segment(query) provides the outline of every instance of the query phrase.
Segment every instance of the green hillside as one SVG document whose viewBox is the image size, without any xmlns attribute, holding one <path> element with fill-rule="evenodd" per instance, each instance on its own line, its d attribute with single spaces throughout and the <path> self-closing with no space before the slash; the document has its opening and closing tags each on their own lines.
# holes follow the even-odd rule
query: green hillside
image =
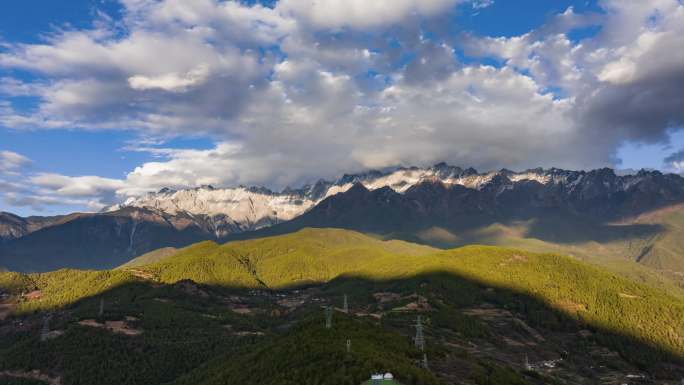
<svg viewBox="0 0 684 385">
<path fill-rule="evenodd" d="M 146 266 L 145 270 L 155 275 L 159 281 L 169 283 L 184 279 L 191 279 L 197 282 L 217 285 L 280 288 L 305 284 L 326 282 L 344 273 L 349 274 L 364 271 L 372 271 L 375 278 L 396 278 L 392 271 L 392 265 L 405 262 L 401 259 L 433 254 L 439 250 L 430 247 L 401 241 L 381 241 L 356 232 L 338 229 L 305 229 L 295 233 L 246 241 L 238 241 L 220 245 L 210 241 L 202 242 L 187 248 L 160 262 Z"/>
<path fill-rule="evenodd" d="M 20 273 L 12 272 L 4 272 L 0 271 L 0 290 L 4 291 L 10 294 L 19 294 L 23 292 L 27 292 L 33 290 L 35 287 L 35 285 L 28 275 Z"/>
<path fill-rule="evenodd" d="M 414 363 L 420 359 L 420 354 L 407 338 L 366 321 L 357 321 L 339 314 L 335 316 L 334 328 L 326 329 L 320 321 L 320 317 L 309 317 L 286 335 L 249 348 L 235 359 L 220 357 L 182 378 L 173 385 L 209 385 L 230 384 L 253 385 L 299 385 L 304 384 L 337 385 L 346 384 L 357 385 L 368 379 L 371 373 L 393 371 L 398 378 L 410 380 L 410 384 L 421 385 L 437 385 L 443 383 L 428 372 L 418 368 Z M 349 353 L 345 349 L 347 339 L 351 343 Z"/>
<path fill-rule="evenodd" d="M 655 343 L 684 354 L 684 301 L 655 288 L 634 282 L 573 259 L 553 254 L 539 254 L 489 246 L 470 246 L 444 251 L 399 241 L 382 241 L 351 231 L 336 229 L 305 229 L 292 234 L 220 245 L 207 241 L 186 248 L 160 262 L 137 268 L 135 274 L 148 273 L 157 281 L 170 284 L 186 278 L 207 285 L 280 289 L 308 284 L 321 284 L 345 275 L 374 280 L 388 280 L 406 278 L 432 272 L 443 272 L 531 295 L 596 325 L 615 330 Z M 138 279 L 126 269 L 110 271 L 87 271 L 69 270 L 25 275 L 44 293 L 41 300 L 23 303 L 19 309 L 53 308 L 102 292 L 108 288 Z"/>
<path fill-rule="evenodd" d="M 17 273 L 0 273 L 0 288 L 9 288 L 12 293 L 27 293 L 33 291 L 40 292 L 38 298 L 19 302 L 16 308 L 17 313 L 58 309 L 83 299 L 95 296 L 113 288 L 140 280 L 130 273 L 125 271 L 110 270 L 104 271 L 92 271 L 63 269 L 57 271 L 46 273 L 23 274 Z"/>
<path fill-rule="evenodd" d="M 608 347 L 640 368 L 653 368 L 665 361 L 684 357 L 684 300 L 661 289 L 636 282 L 573 258 L 490 246 L 470 246 L 444 251 L 400 241 L 383 241 L 355 232 L 336 229 L 304 229 L 297 233 L 220 245 L 209 241 L 195 244 L 151 264 L 108 271 L 61 270 L 49 273 L 31 274 L 0 273 L 0 287 L 18 297 L 14 315 L 27 315 L 40 310 L 73 309 L 68 317 L 92 317 L 98 307 L 96 298 L 105 298 L 115 310 L 109 311 L 114 320 L 133 314 L 142 320 L 143 330 L 160 328 L 180 338 L 188 333 L 217 333 L 204 329 L 206 321 L 219 331 L 223 322 L 229 322 L 232 331 L 236 327 L 271 331 L 274 335 L 240 352 L 230 350 L 178 382 L 203 384 L 236 383 L 222 380 L 237 373 L 264 373 L 256 383 L 289 383 L 277 375 L 278 370 L 304 365 L 293 381 L 316 375 L 315 365 L 325 369 L 331 360 L 349 362 L 349 366 L 331 366 L 341 377 L 364 381 L 369 374 L 363 362 L 393 362 L 396 373 L 416 380 L 407 383 L 433 383 L 414 373 L 408 363 L 415 354 L 398 345 L 381 354 L 375 351 L 383 342 L 377 341 L 363 348 L 366 356 L 340 357 L 339 346 L 343 335 L 327 335 L 319 328 L 293 328 L 284 334 L 275 326 L 305 324 L 312 311 L 320 318 L 320 302 L 308 304 L 309 313 L 290 313 L 286 305 L 276 305 L 276 299 L 256 299 L 257 305 L 239 305 L 236 313 L 225 308 L 234 292 L 256 289 L 268 296 L 271 291 L 307 287 L 320 287 L 320 301 L 327 302 L 345 293 L 366 312 L 386 312 L 372 295 L 386 290 L 404 298 L 417 295 L 423 296 L 432 312 L 426 313 L 435 327 L 455 331 L 459 337 L 487 339 L 492 332 L 465 313 L 488 304 L 512 313 L 539 330 L 568 335 L 562 349 L 582 351 L 584 345 L 574 346 L 579 329 L 589 329 L 595 343 Z M 481 378 L 517 378 L 523 374 L 459 355 Z M 3 362 L 1 357 L 21 357 L 39 347 L 28 342 L 22 347 L 12 346 L 5 352 L 0 345 L 0 367 L 14 365 L 16 359 Z M 381 322 L 388 327 L 397 322 L 395 333 L 411 333 L 410 319 L 394 319 L 390 311 Z M 178 329 L 186 320 L 168 323 L 170 310 L 180 314 L 192 310 L 193 329 Z M 369 326 L 351 317 L 345 333 L 371 333 Z M 149 349 L 161 349 L 164 340 L 156 333 L 144 332 L 142 339 L 152 338 Z M 314 348 L 301 342 L 312 332 L 321 346 L 334 345 L 336 349 Z M 163 363 L 157 360 L 130 366 L 151 365 L 150 373 L 167 372 Z M 67 331 L 80 339 L 82 328 L 68 326 Z M 39 297 L 28 299 L 19 294 L 39 290 Z M 270 350 L 282 356 L 282 360 L 267 360 Z M 407 306 L 411 300 L 398 299 L 394 307 Z M 80 373 L 78 365 L 73 363 L 69 373 Z M 273 314 L 287 314 L 287 320 L 275 319 Z M 307 357 L 313 361 L 311 369 L 303 364 Z M 403 352 L 400 358 L 392 358 L 391 351 Z M 189 295 L 195 299 L 184 299 L 181 306 L 175 303 Z M 387 341 L 399 341 L 395 335 L 387 337 Z M 123 354 L 128 345 L 115 348 Z M 430 354 L 448 357 L 438 350 Z M 550 343 L 556 351 L 562 347 Z M 284 366 L 272 366 L 282 361 Z"/>
<path fill-rule="evenodd" d="M 684 285 L 684 205 L 676 205 L 644 214 L 636 218 L 609 224 L 593 223 L 584 219 L 573 219 L 570 215 L 558 217 L 548 216 L 541 222 L 537 220 L 501 222 L 465 230 L 452 230 L 436 226 L 412 233 L 390 234 L 385 237 L 400 238 L 447 248 L 476 244 L 518 248 L 536 252 L 551 252 L 572 256 L 603 267 L 632 279 L 673 292 L 683 293 Z"/>
<path fill-rule="evenodd" d="M 641 263 L 648 266 L 670 272 L 678 272 L 680 277 L 684 277 L 684 205 L 678 205 L 642 215 L 633 222 L 645 224 L 655 224 L 663 227 L 663 231 L 651 238 L 643 239 L 643 244 L 637 246 L 642 248 L 635 254 L 630 255 Z M 625 244 L 623 247 L 628 248 Z"/>
<path fill-rule="evenodd" d="M 305 229 L 293 234 L 220 245 L 210 242 L 204 242 L 188 248 L 161 262 L 143 268 L 157 277 L 159 281 L 169 283 L 188 278 L 196 282 L 214 285 L 283 288 L 300 284 L 323 283 L 344 275 L 361 277 L 372 280 L 388 280 L 405 278 L 433 272 L 443 272 L 533 296 L 568 314 L 609 330 L 614 330 L 667 348 L 679 354 L 684 354 L 684 300 L 661 290 L 629 280 L 574 259 L 553 254 L 539 254 L 489 246 L 469 246 L 446 251 L 430 252 L 429 248 L 396 241 L 384 242 L 350 231 L 334 229 Z"/>
<path fill-rule="evenodd" d="M 164 247 L 144 254 L 129 261 L 119 267 L 120 268 L 129 268 L 133 267 L 146 265 L 154 263 L 159 262 L 175 254 L 179 249 L 172 247 Z"/>
</svg>

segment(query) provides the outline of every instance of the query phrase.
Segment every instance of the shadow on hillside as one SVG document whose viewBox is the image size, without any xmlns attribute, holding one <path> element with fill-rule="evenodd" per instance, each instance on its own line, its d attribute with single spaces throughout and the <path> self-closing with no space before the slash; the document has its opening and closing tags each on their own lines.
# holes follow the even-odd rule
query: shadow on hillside
<svg viewBox="0 0 684 385">
<path fill-rule="evenodd" d="M 546 242 L 567 245 L 581 244 L 587 242 L 607 243 L 628 240 L 649 240 L 664 232 L 665 226 L 658 224 L 619 224 L 599 222 L 590 218 L 573 215 L 561 215 L 555 212 L 530 215 L 492 216 L 484 215 L 465 215 L 449 220 L 394 219 L 390 220 L 364 217 L 348 221 L 335 220 L 322 222 L 297 219 L 255 231 L 229 235 L 220 242 L 247 240 L 295 232 L 307 227 L 326 228 L 339 228 L 375 234 L 388 239 L 399 239 L 444 248 L 451 248 L 471 244 L 488 244 L 497 245 L 499 240 L 507 238 L 512 239 L 536 239 Z M 430 235 L 437 229 L 440 234 Z"/>
<path fill-rule="evenodd" d="M 532 220 L 525 237 L 534 238 L 549 242 L 567 244 L 573 244 L 591 241 L 602 243 L 638 238 L 639 239 L 650 239 L 665 231 L 664 225 L 656 224 L 624 224 L 602 223 L 572 216 L 564 217 L 551 215 L 537 217 Z"/>
<path fill-rule="evenodd" d="M 490 212 L 478 207 L 476 203 L 442 209 L 421 207 L 416 208 L 413 201 L 405 201 L 404 197 L 397 193 L 398 202 L 352 200 L 339 207 L 333 204 L 337 196 L 330 197 L 298 218 L 259 230 L 230 235 L 218 240 L 222 242 L 250 239 L 293 232 L 306 227 L 326 227 L 341 228 L 376 234 L 381 237 L 402 239 L 438 247 L 449 248 L 470 243 L 495 244 L 501 239 L 490 233 L 491 227 L 500 225 L 506 228 L 499 236 L 504 237 L 512 234 L 513 238 L 532 239 L 567 245 L 589 242 L 605 243 L 624 240 L 649 240 L 664 232 L 664 227 L 657 224 L 612 224 L 613 215 L 603 222 L 590 215 L 581 215 L 567 211 L 522 207 L 516 209 L 512 202 L 509 208 Z M 146 222 L 139 224 L 129 217 L 85 215 L 60 225 L 47 227 L 25 236 L 0 244 L 0 266 L 15 271 L 48 271 L 60 268 L 113 268 L 147 252 L 163 247 L 182 247 L 211 238 L 212 234 L 192 225 L 179 231 L 166 223 Z M 433 238 L 418 236 L 435 228 L 443 229 L 445 236 Z M 133 233 L 137 241 L 133 242 Z"/>
<path fill-rule="evenodd" d="M 488 303 L 507 309 L 513 313 L 521 316 L 525 321 L 542 330 L 576 332 L 583 329 L 589 329 L 594 332 L 601 344 L 621 354 L 625 359 L 641 368 L 652 372 L 662 370 L 661 364 L 669 362 L 678 364 L 678 378 L 684 375 L 684 357 L 681 351 L 675 352 L 665 347 L 648 342 L 644 337 L 632 334 L 592 322 L 575 309 L 571 308 L 565 310 L 551 305 L 541 297 L 520 291 L 486 282 L 451 272 L 436 271 L 402 279 L 374 280 L 357 276 L 341 276 L 324 285 L 327 291 L 339 295 L 350 293 L 361 295 L 386 290 L 413 293 L 427 292 L 439 298 L 444 298 L 447 303 L 461 309 Z M 631 314 L 632 318 L 643 319 L 644 324 L 648 327 L 647 314 Z M 684 331 L 684 320 L 672 320 L 674 330 L 678 327 L 673 323 L 680 322 L 679 329 Z M 595 294 L 599 296 L 611 294 L 602 291 Z"/>
<path fill-rule="evenodd" d="M 438 298 L 442 305 L 456 310 L 488 303 L 508 310 L 522 318 L 531 326 L 541 331 L 576 333 L 585 329 L 591 330 L 597 343 L 619 353 L 625 360 L 657 377 L 663 378 L 678 379 L 684 376 L 683 358 L 681 352 L 675 352 L 664 346 L 654 345 L 641 336 L 627 334 L 623 331 L 588 321 L 582 316 L 581 311 L 566 311 L 553 307 L 537 296 L 503 287 L 498 287 L 467 277 L 444 272 L 434 272 L 401 279 L 375 280 L 357 276 L 342 276 L 320 285 L 296 285 L 277 291 L 262 290 L 257 295 L 268 310 L 264 314 L 275 333 L 284 333 L 297 319 L 297 312 L 286 316 L 271 311 L 279 307 L 277 294 L 315 287 L 324 303 L 339 302 L 342 294 L 349 294 L 353 306 L 372 304 L 375 300 L 371 294 L 384 291 L 403 293 L 419 293 L 433 301 Z M 106 317 L 121 318 L 126 316 L 127 309 L 138 309 L 142 318 L 154 316 L 160 310 L 150 308 L 150 299 L 158 299 L 160 306 L 168 305 L 171 312 L 206 308 L 231 307 L 223 300 L 232 295 L 245 296 L 254 295 L 253 288 L 218 285 L 197 285 L 197 290 L 187 290 L 182 283 L 163 285 L 144 281 L 112 287 L 97 295 L 64 304 L 51 313 L 78 318 L 98 318 L 97 314 L 100 298 L 107 298 L 108 308 Z M 57 365 L 79 365 L 72 355 L 69 363 L 55 358 L 45 361 Z M 648 325 L 647 314 L 629 314 L 630 319 L 643 319 L 643 324 Z M 28 319 L 42 319 L 44 312 L 24 316 Z M 59 371 L 58 367 L 42 368 L 40 363 L 33 361 L 37 368 L 46 370 Z M 155 334 L 147 329 L 140 338 L 144 339 Z M 257 317 L 243 316 L 246 322 L 257 322 Z M 107 362 L 106 349 L 102 349 L 101 362 Z M 3 346 L 5 354 L 12 354 L 12 346 Z M 2 338 L 8 337 L 8 329 L 0 328 Z M 0 354 L 0 364 L 12 361 Z M 602 290 L 594 295 L 610 295 L 610 291 Z M 21 343 L 23 347 L 41 346 L 34 342 L 33 344 Z M 309 303 L 312 308 L 320 308 L 321 303 Z M 183 358 L 175 357 L 169 363 L 177 362 Z M 185 305 L 174 307 L 177 300 Z M 130 349 L 145 349 L 140 346 L 135 346 Z M 45 351 L 35 357 L 45 357 Z M 56 350 L 49 355 L 60 354 Z M 39 328 L 36 320 L 35 333 Z M 78 356 L 78 351 L 69 353 Z M 664 330 L 655 332 L 669 333 Z M 559 346 L 558 351 L 566 348 Z M 31 367 L 31 363 L 22 367 Z"/>
</svg>

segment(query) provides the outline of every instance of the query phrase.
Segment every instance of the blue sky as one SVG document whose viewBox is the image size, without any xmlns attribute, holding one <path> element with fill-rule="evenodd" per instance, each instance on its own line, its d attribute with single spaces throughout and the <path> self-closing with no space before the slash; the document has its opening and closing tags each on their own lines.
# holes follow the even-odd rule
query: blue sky
<svg viewBox="0 0 684 385">
<path fill-rule="evenodd" d="M 607 166 L 636 169 L 643 167 L 682 172 L 664 158 L 684 148 L 679 84 L 684 65 L 672 48 L 680 45 L 684 6 L 676 0 L 652 0 L 628 7 L 618 1 L 401 0 L 397 3 L 320 0 L 314 5 L 303 0 L 284 0 L 265 3 L 204 0 L 190 3 L 173 0 L 152 1 L 77 0 L 66 2 L 26 0 L 1 5 L 0 19 L 0 210 L 23 214 L 52 214 L 75 210 L 92 210 L 164 186 L 259 184 L 279 188 L 365 169 L 402 165 L 425 165 L 442 161 L 481 169 L 541 167 L 589 168 Z M 649 47 L 637 45 L 648 37 Z"/>
</svg>

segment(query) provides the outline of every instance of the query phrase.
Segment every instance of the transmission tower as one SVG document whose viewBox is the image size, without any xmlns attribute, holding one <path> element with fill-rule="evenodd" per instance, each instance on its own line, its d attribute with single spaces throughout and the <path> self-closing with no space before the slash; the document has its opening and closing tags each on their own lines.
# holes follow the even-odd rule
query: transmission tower
<svg viewBox="0 0 684 385">
<path fill-rule="evenodd" d="M 325 316 L 326 320 L 326 328 L 331 328 L 332 324 L 332 316 L 333 310 L 332 306 L 326 306 L 324 309 Z"/>
<path fill-rule="evenodd" d="M 44 319 L 43 326 L 41 332 L 40 339 L 41 341 L 45 341 L 48 339 L 48 335 L 50 330 L 49 324 L 52 317 L 52 314 L 48 314 Z"/>
<path fill-rule="evenodd" d="M 420 315 L 417 317 L 416 330 L 416 335 L 414 340 L 416 348 L 417 348 L 422 351 L 424 351 L 425 347 L 425 341 L 423 332 L 423 328 L 421 316 Z"/>
<path fill-rule="evenodd" d="M 425 352 L 423 355 L 423 358 L 421 362 L 423 368 L 427 370 L 428 368 L 429 370 L 428 363 L 427 355 Z"/>
<path fill-rule="evenodd" d="M 343 307 L 343 311 L 344 313 L 348 313 L 348 298 L 346 294 L 344 294 Z"/>
</svg>

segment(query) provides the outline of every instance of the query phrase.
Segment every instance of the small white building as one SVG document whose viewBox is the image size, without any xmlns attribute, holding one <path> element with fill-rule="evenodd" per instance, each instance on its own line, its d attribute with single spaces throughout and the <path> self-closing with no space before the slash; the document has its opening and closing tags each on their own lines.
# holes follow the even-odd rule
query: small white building
<svg viewBox="0 0 684 385">
<path fill-rule="evenodd" d="M 380 373 L 374 374 L 371 375 L 371 383 L 374 384 L 380 384 L 385 382 L 386 381 L 393 381 L 394 377 L 393 377 L 392 373 L 388 372 L 384 374 Z"/>
</svg>

